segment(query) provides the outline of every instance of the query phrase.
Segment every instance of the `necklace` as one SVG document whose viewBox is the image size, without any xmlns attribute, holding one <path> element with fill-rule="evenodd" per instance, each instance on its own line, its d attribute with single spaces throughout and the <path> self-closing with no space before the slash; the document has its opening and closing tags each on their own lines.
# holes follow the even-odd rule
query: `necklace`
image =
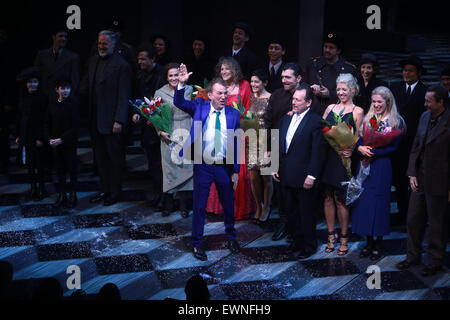
<svg viewBox="0 0 450 320">
<path fill-rule="evenodd" d="M 228 94 L 232 94 L 232 93 L 235 89 L 236 88 L 236 84 L 234 84 L 231 90 L 229 86 L 227 90 L 228 92 Z"/>
</svg>

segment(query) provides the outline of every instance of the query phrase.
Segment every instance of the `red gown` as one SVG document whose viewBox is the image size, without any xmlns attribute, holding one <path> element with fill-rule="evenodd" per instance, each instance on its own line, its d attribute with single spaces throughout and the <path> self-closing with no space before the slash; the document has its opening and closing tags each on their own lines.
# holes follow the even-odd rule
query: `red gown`
<svg viewBox="0 0 450 320">
<path fill-rule="evenodd" d="M 237 188 L 235 192 L 235 220 L 241 220 L 250 218 L 250 213 L 255 212 L 256 210 L 256 203 L 254 199 L 251 187 L 250 176 L 246 164 L 241 164 L 240 167 L 239 180 Z M 210 193 L 207 204 L 206 211 L 212 213 L 219 214 L 223 214 L 223 209 L 220 203 L 216 187 L 214 182 L 211 187 Z M 239 95 L 241 98 L 242 104 L 247 112 L 250 107 L 250 101 L 252 93 L 249 83 L 245 80 L 241 80 L 239 88 Z M 225 104 L 232 107 L 234 102 L 239 105 L 238 95 L 229 95 Z M 245 158 L 245 154 L 242 154 L 243 158 Z"/>
</svg>

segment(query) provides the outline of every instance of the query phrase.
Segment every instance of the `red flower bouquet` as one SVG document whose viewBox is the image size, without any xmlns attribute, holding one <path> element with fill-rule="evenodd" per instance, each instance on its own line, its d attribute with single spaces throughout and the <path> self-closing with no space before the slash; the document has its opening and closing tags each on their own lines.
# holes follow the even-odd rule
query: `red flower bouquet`
<svg viewBox="0 0 450 320">
<path fill-rule="evenodd" d="M 386 122 L 375 116 L 369 120 L 369 126 L 367 126 L 365 122 L 363 125 L 363 137 L 364 145 L 373 148 L 377 148 L 384 147 L 388 145 L 404 131 L 403 129 L 394 129 L 388 126 Z"/>
<path fill-rule="evenodd" d="M 130 104 L 140 111 L 141 115 L 147 120 L 151 122 L 154 126 L 170 135 L 172 134 L 172 116 L 169 104 L 163 103 L 161 98 L 156 98 L 152 100 L 145 97 L 143 102 L 142 100 L 130 101 Z"/>
</svg>

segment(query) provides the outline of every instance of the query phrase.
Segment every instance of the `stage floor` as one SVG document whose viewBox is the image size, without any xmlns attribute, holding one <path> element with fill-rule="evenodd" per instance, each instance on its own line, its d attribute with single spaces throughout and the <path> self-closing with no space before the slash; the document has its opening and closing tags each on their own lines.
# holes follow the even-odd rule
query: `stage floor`
<svg viewBox="0 0 450 320">
<path fill-rule="evenodd" d="M 12 166 L 10 174 L 0 176 L 0 260 L 8 260 L 14 265 L 14 287 L 18 290 L 30 291 L 41 278 L 52 277 L 59 279 L 67 298 L 73 293 L 65 284 L 70 276 L 66 271 L 69 266 L 79 266 L 81 273 L 81 287 L 91 299 L 105 283 L 114 283 L 119 287 L 123 300 L 142 300 L 185 299 L 184 288 L 186 281 L 193 275 L 200 274 L 206 279 L 213 300 L 276 300 L 321 299 L 366 300 L 450 300 L 450 244 L 447 248 L 445 271 L 428 278 L 420 277 L 421 265 L 406 271 L 398 271 L 394 265 L 406 258 L 406 227 L 393 228 L 391 234 L 384 242 L 384 256 L 376 262 L 359 258 L 359 252 L 364 245 L 363 238 L 353 234 L 350 240 L 350 253 L 344 257 L 338 257 L 337 253 L 325 254 L 327 231 L 323 220 L 318 226 L 319 248 L 317 254 L 305 260 L 298 260 L 294 254 L 288 252 L 285 240 L 274 242 L 270 239 L 280 218 L 274 212 L 269 223 L 263 228 L 246 221 L 236 222 L 237 237 L 243 251 L 233 256 L 227 248 L 223 222 L 220 216 L 208 215 L 205 230 L 205 246 L 209 260 L 205 262 L 197 261 L 191 253 L 190 241 L 191 217 L 183 220 L 178 211 L 165 218 L 144 205 L 150 199 L 149 184 L 145 176 L 146 160 L 137 143 L 128 149 L 126 178 L 121 202 L 111 207 L 89 204 L 88 199 L 97 192 L 97 179 L 92 173 L 92 153 L 87 138 L 83 138 L 78 151 L 80 160 L 79 205 L 75 210 L 67 211 L 52 205 L 56 198 L 54 186 L 48 178 L 47 189 L 51 195 L 40 203 L 32 202 L 27 195 L 29 188 L 25 170 Z M 370 265 L 377 265 L 381 271 L 381 289 L 369 289 L 367 285 L 368 276 L 366 272 Z"/>
</svg>

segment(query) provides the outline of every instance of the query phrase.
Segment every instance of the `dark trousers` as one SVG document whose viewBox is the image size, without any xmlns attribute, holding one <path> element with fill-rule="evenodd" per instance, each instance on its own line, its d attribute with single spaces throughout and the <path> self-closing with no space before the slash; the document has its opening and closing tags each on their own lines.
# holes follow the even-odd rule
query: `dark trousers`
<svg viewBox="0 0 450 320">
<path fill-rule="evenodd" d="M 205 164 L 194 165 L 194 179 L 193 208 L 192 233 L 192 243 L 193 247 L 200 247 L 203 242 L 203 238 L 206 207 L 212 182 L 215 182 L 218 193 L 219 199 L 224 211 L 224 221 L 226 234 L 228 239 L 232 240 L 236 240 L 236 231 L 234 227 L 235 222 L 234 207 L 234 194 L 233 185 L 231 179 L 233 172 L 233 166 L 221 165 L 213 166 Z"/>
<path fill-rule="evenodd" d="M 314 188 L 310 190 L 307 190 L 303 188 L 295 188 L 284 186 L 283 189 L 283 198 L 287 215 L 288 227 L 288 233 L 292 235 L 296 244 L 305 251 L 314 252 L 317 250 L 316 222 L 315 212 L 316 208 L 318 191 Z"/>
<path fill-rule="evenodd" d="M 6 129 L 8 128 L 0 128 L 0 170 L 4 169 L 5 171 L 9 165 L 10 159 L 11 154 L 10 149 L 9 130 Z"/>
<path fill-rule="evenodd" d="M 44 163 L 44 152 L 42 147 L 39 148 L 32 144 L 28 144 L 19 148 L 19 157 L 22 162 L 23 158 L 23 148 L 25 148 L 25 152 L 26 156 L 25 163 L 28 170 L 29 177 L 31 185 L 38 183 L 43 185 L 45 183 L 44 178 L 45 180 Z"/>
<path fill-rule="evenodd" d="M 76 145 L 67 146 L 63 146 L 58 147 L 53 150 L 55 163 L 59 186 L 59 192 L 71 192 L 76 191 L 77 177 L 77 150 Z M 66 180 L 67 173 L 70 177 L 70 182 L 69 187 L 67 187 Z"/>
<path fill-rule="evenodd" d="M 283 198 L 283 188 L 281 184 L 281 183 L 274 181 L 274 191 L 277 203 L 281 223 L 288 223 L 288 219 L 287 217 L 285 204 Z"/>
<path fill-rule="evenodd" d="M 92 139 L 94 152 L 97 162 L 98 171 L 100 176 L 101 192 L 109 194 L 114 197 L 119 196 L 121 189 L 122 172 L 124 167 L 125 155 L 125 148 L 124 139 L 121 134 L 112 134 L 106 135 L 100 134 L 96 129 L 92 131 Z"/>
<path fill-rule="evenodd" d="M 160 142 L 155 143 L 151 144 L 145 144 L 142 141 L 142 146 L 146 154 L 148 166 L 148 171 L 151 176 L 154 191 L 157 197 L 162 194 L 163 184 L 162 170 L 161 157 L 161 151 Z"/>
<path fill-rule="evenodd" d="M 181 192 L 177 192 L 177 196 L 179 199 L 179 210 L 182 211 L 189 211 L 189 202 L 192 198 L 192 191 L 179 191 Z M 164 194 L 164 209 L 169 212 L 171 212 L 175 211 L 175 200 L 173 194 L 165 193 Z"/>
<path fill-rule="evenodd" d="M 420 259 L 423 252 L 422 243 L 424 239 L 428 220 L 429 227 L 427 240 L 428 244 L 429 264 L 435 266 L 442 266 L 444 262 L 448 232 L 448 221 L 449 217 L 448 206 L 448 196 L 432 196 L 422 191 L 420 192 L 412 192 L 409 205 L 409 209 L 407 222 L 408 236 L 408 244 L 407 257 L 409 261 Z"/>
</svg>

